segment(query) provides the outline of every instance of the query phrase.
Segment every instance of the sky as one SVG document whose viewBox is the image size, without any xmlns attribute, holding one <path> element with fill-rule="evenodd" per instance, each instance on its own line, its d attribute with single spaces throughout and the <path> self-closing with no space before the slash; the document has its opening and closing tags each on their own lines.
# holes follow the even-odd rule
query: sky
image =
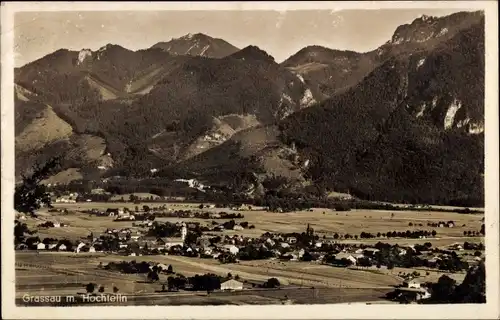
<svg viewBox="0 0 500 320">
<path fill-rule="evenodd" d="M 441 16 L 464 10 L 454 9 L 380 9 L 378 10 L 339 10 L 255 11 L 112 11 L 20 12 L 16 13 L 14 19 L 14 50 L 16 68 L 62 48 L 73 50 L 89 49 L 96 50 L 109 43 L 120 45 L 131 50 L 145 49 L 161 41 L 167 41 L 191 33 L 203 33 L 215 38 L 222 38 L 240 49 L 253 44 L 273 56 L 277 62 L 281 62 L 304 47 L 310 45 L 319 45 L 334 49 L 366 52 L 377 48 L 391 38 L 398 25 L 409 23 L 422 15 Z"/>
</svg>

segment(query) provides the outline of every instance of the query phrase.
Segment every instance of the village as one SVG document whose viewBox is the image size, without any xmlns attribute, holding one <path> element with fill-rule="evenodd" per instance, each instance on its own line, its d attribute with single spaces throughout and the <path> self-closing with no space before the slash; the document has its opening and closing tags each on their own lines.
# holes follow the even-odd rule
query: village
<svg viewBox="0 0 500 320">
<path fill-rule="evenodd" d="M 463 232 L 466 241 L 455 241 L 446 246 L 432 246 L 433 241 L 438 238 L 442 230 L 452 230 L 458 222 L 451 221 L 434 221 L 426 223 L 408 222 L 409 230 L 371 233 L 362 231 L 357 235 L 346 233 L 318 233 L 308 224 L 304 224 L 304 230 L 297 232 L 264 232 L 258 235 L 259 223 L 244 221 L 256 210 L 262 209 L 249 206 L 234 206 L 222 209 L 212 204 L 198 204 L 187 207 L 179 203 L 163 204 L 151 204 L 94 208 L 87 204 L 85 209 L 77 210 L 79 215 L 95 221 L 102 221 L 106 228 L 98 228 L 79 238 L 49 236 L 42 238 L 25 224 L 26 216 L 17 214 L 17 225 L 24 229 L 16 239 L 16 250 L 21 252 L 90 254 L 123 257 L 121 264 L 112 263 L 98 267 L 117 273 L 145 273 L 150 283 L 157 283 L 160 274 L 165 273 L 170 275 L 163 285 L 161 292 L 171 292 L 182 290 L 205 290 L 207 285 L 192 286 L 181 273 L 173 277 L 172 266 L 153 261 L 155 256 L 163 256 L 216 261 L 221 265 L 231 265 L 254 261 L 279 261 L 289 263 L 299 262 L 355 270 L 375 270 L 392 274 L 395 268 L 417 269 L 421 271 L 396 274 L 399 282 L 390 296 L 392 300 L 415 301 L 428 298 L 430 294 L 425 285 L 425 279 L 419 281 L 419 276 L 435 272 L 464 274 L 470 266 L 478 263 L 484 259 L 484 246 L 481 241 L 484 230 L 468 230 Z M 257 286 L 271 290 L 280 286 L 279 277 L 271 277 L 260 283 L 251 283 L 239 276 L 237 278 L 216 276 L 206 273 L 198 276 L 218 279 L 208 280 L 210 290 L 241 290 Z M 56 201 L 55 207 L 47 210 L 51 212 L 32 227 L 45 234 L 51 234 L 51 230 L 71 228 L 72 223 L 62 222 L 70 220 L 75 211 L 68 208 L 67 202 Z M 136 262 L 129 257 L 142 258 L 143 268 L 129 265 Z M 398 240 L 419 240 L 411 245 L 398 244 Z M 113 223 L 121 226 L 113 227 Z"/>
</svg>

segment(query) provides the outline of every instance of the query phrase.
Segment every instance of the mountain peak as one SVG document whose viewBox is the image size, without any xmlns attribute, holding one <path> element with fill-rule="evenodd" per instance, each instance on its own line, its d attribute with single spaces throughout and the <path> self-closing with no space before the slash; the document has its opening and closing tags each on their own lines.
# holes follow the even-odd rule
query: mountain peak
<svg viewBox="0 0 500 320">
<path fill-rule="evenodd" d="M 266 61 L 271 63 L 275 62 L 274 58 L 266 52 L 258 47 L 253 45 L 250 45 L 231 55 L 232 58 L 243 60 L 257 60 Z"/>
<path fill-rule="evenodd" d="M 178 38 L 173 38 L 167 42 L 160 42 L 152 46 L 152 49 L 159 48 L 174 55 L 179 55 L 200 56 L 212 58 L 221 58 L 238 51 L 238 49 L 222 39 L 214 38 L 202 33 L 189 33 Z"/>
<path fill-rule="evenodd" d="M 480 21 L 481 17 L 482 17 L 481 12 L 458 12 L 447 16 L 439 17 L 430 16 L 426 15 L 422 15 L 418 18 L 414 20 L 409 24 L 405 24 L 398 27 L 392 37 L 390 44 L 396 44 L 420 42 L 426 42 L 433 39 L 443 37 L 450 38 L 460 30 Z"/>
</svg>

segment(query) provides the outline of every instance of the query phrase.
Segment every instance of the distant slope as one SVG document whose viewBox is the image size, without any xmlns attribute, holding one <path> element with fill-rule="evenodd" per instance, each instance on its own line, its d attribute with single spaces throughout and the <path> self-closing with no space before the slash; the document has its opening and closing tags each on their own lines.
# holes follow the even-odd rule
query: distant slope
<svg viewBox="0 0 500 320">
<path fill-rule="evenodd" d="M 325 101 L 321 106 L 298 112 L 285 119 L 281 125 L 282 139 L 289 144 L 293 142 L 300 150 L 302 156 L 312 158 L 310 173 L 313 179 L 326 183 L 337 190 L 350 190 L 355 194 L 367 198 L 391 201 L 412 201 L 443 203 L 448 201 L 479 202 L 484 201 L 484 194 L 481 185 L 484 161 L 484 136 L 482 132 L 484 91 L 484 20 L 460 32 L 443 44 L 412 55 L 402 55 L 388 60 L 348 91 Z M 462 90 L 468 86 L 472 90 Z"/>
<path fill-rule="evenodd" d="M 174 169 L 188 176 L 201 177 L 202 181 L 214 184 L 231 185 L 237 180 L 243 178 L 250 182 L 262 181 L 264 177 L 272 174 L 286 177 L 292 181 L 300 182 L 304 180 L 302 169 L 296 162 L 294 156 L 295 152 L 279 141 L 279 130 L 274 126 L 259 126 L 238 132 L 225 142 L 207 151 L 178 164 Z"/>
<path fill-rule="evenodd" d="M 141 50 L 134 52 L 119 46 L 109 44 L 94 52 L 88 49 L 83 49 L 79 52 L 62 49 L 55 52 L 15 70 L 15 81 L 19 86 L 36 94 L 39 100 L 53 104 L 82 104 L 93 103 L 103 100 L 123 98 L 135 99 L 135 95 L 141 95 L 147 93 L 155 84 L 186 59 L 182 57 L 175 57 L 158 49 Z"/>
<path fill-rule="evenodd" d="M 449 40 L 462 31 L 484 20 L 484 12 L 476 12 L 461 12 L 443 17 L 432 17 L 424 15 L 416 19 L 412 23 L 399 26 L 394 33 L 391 39 L 375 50 L 364 53 L 334 50 L 319 46 L 309 46 L 302 49 L 284 61 L 282 65 L 299 74 L 304 78 L 309 87 L 319 91 L 326 98 L 342 92 L 356 84 L 377 67 L 392 57 L 412 54 L 422 50 L 429 50 Z"/>
<path fill-rule="evenodd" d="M 167 42 L 160 42 L 152 46 L 151 48 L 158 48 L 171 54 L 178 55 L 182 55 L 197 56 L 213 58 L 221 58 L 237 52 L 239 49 L 227 42 L 221 39 L 211 37 L 201 33 L 197 33 L 195 34 L 188 34 L 182 37 L 173 39 Z"/>
<path fill-rule="evenodd" d="M 45 78 L 49 83 L 38 89 L 42 100 L 57 101 L 54 107 L 58 115 L 71 124 L 76 133 L 96 135 L 106 139 L 106 149 L 114 160 L 115 166 L 125 166 L 127 170 L 138 170 L 143 173 L 151 169 L 187 159 L 222 143 L 238 131 L 257 125 L 275 123 L 293 112 L 310 106 L 315 101 L 311 91 L 307 89 L 298 77 L 275 62 L 273 58 L 257 47 L 248 47 L 224 58 L 216 59 L 202 57 L 172 56 L 157 49 L 133 53 L 109 46 L 83 56 L 72 64 L 62 64 L 70 70 L 68 79 L 86 89 L 66 92 L 67 97 L 54 90 L 67 75 L 56 73 L 54 78 Z M 165 60 L 159 60 L 149 65 L 143 61 L 134 67 L 128 66 L 129 70 L 121 77 L 112 78 L 105 71 L 125 62 L 116 63 L 113 59 L 124 60 L 121 56 L 111 59 L 110 49 L 115 55 L 123 51 L 126 56 L 139 54 L 146 58 L 164 54 Z M 26 66 L 19 70 L 19 78 L 32 74 L 30 67 Z M 101 69 L 93 69 L 107 59 L 111 65 Z M 142 95 L 130 96 L 139 91 Z M 43 59 L 36 64 L 44 65 Z M 92 92 L 89 97 L 86 92 Z"/>
</svg>

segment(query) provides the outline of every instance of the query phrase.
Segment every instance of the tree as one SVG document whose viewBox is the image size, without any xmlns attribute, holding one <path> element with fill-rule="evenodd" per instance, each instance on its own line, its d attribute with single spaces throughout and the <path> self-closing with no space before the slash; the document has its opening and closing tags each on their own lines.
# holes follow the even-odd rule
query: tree
<svg viewBox="0 0 500 320">
<path fill-rule="evenodd" d="M 166 291 L 166 287 L 164 283 L 162 286 L 162 291 L 161 289 L 162 292 Z"/>
<path fill-rule="evenodd" d="M 167 271 L 168 274 L 172 274 L 173 273 L 173 269 L 172 265 L 169 265 Z"/>
<path fill-rule="evenodd" d="M 435 302 L 444 303 L 449 303 L 451 300 L 451 296 L 455 289 L 456 281 L 445 275 L 444 275 L 439 278 L 439 281 L 432 286 L 432 293 L 431 300 Z"/>
<path fill-rule="evenodd" d="M 92 283 L 89 283 L 85 286 L 87 293 L 93 293 L 96 287 L 96 284 Z"/>
<path fill-rule="evenodd" d="M 100 294 L 101 293 L 104 293 L 105 289 L 105 287 L 104 286 L 100 286 L 98 290 Z"/>
<path fill-rule="evenodd" d="M 55 172 L 60 166 L 61 158 L 59 157 L 52 158 L 43 165 L 36 164 L 31 175 L 23 176 L 22 183 L 15 187 L 14 202 L 15 211 L 28 214 L 34 217 L 37 217 L 35 211 L 39 209 L 43 206 L 51 206 L 51 200 L 50 195 L 47 191 L 46 186 L 40 183 L 45 179 Z"/>
<path fill-rule="evenodd" d="M 150 271 L 147 276 L 148 280 L 152 282 L 154 282 L 159 281 L 159 277 L 158 273 L 154 271 Z"/>
<path fill-rule="evenodd" d="M 269 278 L 265 284 L 264 282 L 264 287 L 267 288 L 277 288 L 281 285 L 278 279 L 276 278 Z"/>
<path fill-rule="evenodd" d="M 452 296 L 452 302 L 461 303 L 486 303 L 485 267 L 484 262 L 481 261 L 476 267 L 471 267 L 468 271 L 463 281 L 456 289 Z"/>
<path fill-rule="evenodd" d="M 113 291 L 115 294 L 118 293 L 119 289 L 115 286 L 113 287 Z"/>
<path fill-rule="evenodd" d="M 484 237 L 485 233 L 485 226 L 483 223 L 481 226 L 480 232 Z"/>
<path fill-rule="evenodd" d="M 431 233 L 432 236 L 435 237 L 437 233 L 434 229 Z"/>
<path fill-rule="evenodd" d="M 144 205 L 143 207 L 143 211 L 145 212 L 149 212 L 150 211 L 150 207 L 148 205 Z"/>
</svg>

